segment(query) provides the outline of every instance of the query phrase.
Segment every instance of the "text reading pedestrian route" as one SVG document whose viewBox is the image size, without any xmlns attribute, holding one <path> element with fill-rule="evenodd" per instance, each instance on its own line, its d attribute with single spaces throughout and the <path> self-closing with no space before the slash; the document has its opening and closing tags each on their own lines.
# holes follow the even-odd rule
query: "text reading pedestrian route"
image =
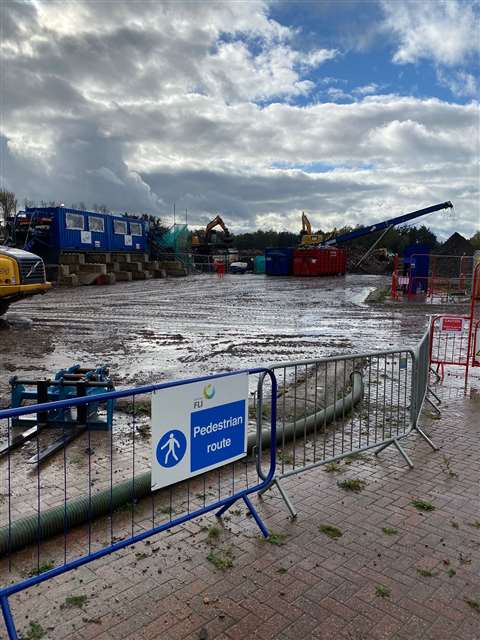
<svg viewBox="0 0 480 640">
<path fill-rule="evenodd" d="M 191 414 L 191 471 L 197 471 L 203 467 L 205 460 L 209 460 L 212 465 L 244 453 L 245 430 L 245 400 L 242 400 L 213 408 L 195 412 Z"/>
<path fill-rule="evenodd" d="M 153 440 L 152 463 L 152 490 L 158 489 L 229 463 L 246 456 L 248 420 L 248 375 L 243 373 L 225 377 L 213 378 L 208 383 L 197 382 L 156 392 L 152 395 L 152 436 Z"/>
</svg>

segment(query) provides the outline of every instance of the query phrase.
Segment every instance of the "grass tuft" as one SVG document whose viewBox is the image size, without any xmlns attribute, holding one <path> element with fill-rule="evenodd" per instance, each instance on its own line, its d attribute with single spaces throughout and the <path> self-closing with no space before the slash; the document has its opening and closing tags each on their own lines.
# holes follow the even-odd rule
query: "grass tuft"
<svg viewBox="0 0 480 640">
<path fill-rule="evenodd" d="M 213 564 L 216 569 L 223 571 L 233 567 L 234 565 L 233 561 L 234 557 L 231 549 L 224 550 L 212 551 L 207 555 L 207 560 Z"/>
<path fill-rule="evenodd" d="M 382 531 L 385 535 L 390 536 L 398 534 L 398 530 L 394 528 L 387 527 L 383 527 L 385 528 L 382 528 Z"/>
<path fill-rule="evenodd" d="M 221 528 L 219 526 L 215 525 L 211 525 L 208 529 L 207 539 L 208 543 L 212 545 L 214 544 L 219 540 L 221 532 Z"/>
<path fill-rule="evenodd" d="M 387 587 L 383 585 L 377 585 L 375 589 L 375 592 L 377 596 L 382 598 L 386 598 L 390 597 L 391 593 L 390 589 Z"/>
<path fill-rule="evenodd" d="M 272 532 L 266 539 L 266 541 L 273 545 L 277 546 L 281 546 L 285 544 L 286 543 L 287 535 L 285 534 Z"/>
<path fill-rule="evenodd" d="M 35 622 L 30 622 L 29 627 L 26 633 L 21 636 L 21 640 L 40 640 L 46 636 L 46 632 L 41 626 L 41 625 Z"/>
<path fill-rule="evenodd" d="M 278 460 L 279 460 L 285 464 L 289 465 L 293 464 L 293 458 L 292 453 L 284 451 L 280 451 L 278 455 Z"/>
<path fill-rule="evenodd" d="M 327 473 L 340 473 L 344 472 L 344 468 L 342 468 L 339 463 L 334 462 L 332 462 L 324 466 L 324 471 Z"/>
<path fill-rule="evenodd" d="M 76 608 L 74 607 L 83 608 L 89 598 L 85 595 L 79 595 L 77 596 L 71 596 L 66 598 L 65 601 L 61 606 L 62 609 L 71 608 Z"/>
<path fill-rule="evenodd" d="M 46 563 L 43 564 L 38 567 L 31 570 L 28 575 L 31 577 L 39 575 L 54 568 L 54 564 L 51 560 L 50 562 Z"/>
<path fill-rule="evenodd" d="M 349 491 L 357 493 L 361 491 L 366 487 L 367 483 L 366 481 L 358 479 L 347 479 L 349 480 L 339 481 L 337 483 L 338 486 L 346 491 Z"/>
<path fill-rule="evenodd" d="M 415 499 L 410 503 L 418 510 L 424 512 L 430 512 L 435 510 L 435 506 L 431 503 L 427 501 L 419 499 Z"/>
<path fill-rule="evenodd" d="M 467 598 L 465 598 L 465 602 L 474 610 L 479 613 L 480 613 L 480 601 Z"/>
<path fill-rule="evenodd" d="M 340 538 L 343 534 L 341 530 L 334 526 L 330 525 L 320 525 L 319 528 L 320 531 L 332 539 L 336 539 Z"/>
<path fill-rule="evenodd" d="M 434 577 L 436 574 L 429 570 L 418 568 L 417 567 L 417 572 L 420 576 L 425 577 Z"/>
</svg>

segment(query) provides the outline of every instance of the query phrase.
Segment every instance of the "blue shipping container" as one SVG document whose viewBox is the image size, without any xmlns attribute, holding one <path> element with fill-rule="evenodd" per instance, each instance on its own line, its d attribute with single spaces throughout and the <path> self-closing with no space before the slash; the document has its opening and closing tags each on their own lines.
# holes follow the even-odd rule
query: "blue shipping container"
<svg viewBox="0 0 480 640">
<path fill-rule="evenodd" d="M 293 274 L 293 248 L 270 248 L 265 250 L 265 271 L 267 275 L 282 276 L 288 276 Z"/>
</svg>

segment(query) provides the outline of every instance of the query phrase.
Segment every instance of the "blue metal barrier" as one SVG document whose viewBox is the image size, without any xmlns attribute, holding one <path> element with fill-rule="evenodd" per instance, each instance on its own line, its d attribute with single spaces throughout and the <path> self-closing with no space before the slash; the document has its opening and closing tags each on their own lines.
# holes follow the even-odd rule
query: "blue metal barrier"
<svg viewBox="0 0 480 640">
<path fill-rule="evenodd" d="M 17 631 L 10 608 L 9 597 L 15 594 L 98 559 L 137 543 L 168 529 L 215 510 L 218 518 L 238 500 L 243 501 L 264 536 L 268 537 L 269 533 L 248 496 L 270 486 L 274 478 L 276 463 L 276 410 L 277 384 L 275 375 L 271 369 L 261 367 L 252 369 L 159 384 L 142 386 L 138 388 L 97 394 L 94 403 L 111 403 L 112 401 L 180 386 L 196 382 L 210 382 L 216 379 L 230 377 L 244 372 L 250 375 L 263 374 L 270 377 L 272 387 L 270 461 L 269 470 L 263 479 L 258 476 L 256 484 L 242 489 L 235 492 L 233 487 L 231 495 L 221 498 L 219 485 L 219 499 L 207 505 L 203 496 L 204 505 L 183 515 L 172 519 L 170 510 L 170 519 L 163 523 L 155 526 L 153 516 L 151 529 L 134 534 L 132 521 L 132 535 L 120 541 L 111 543 L 96 551 L 91 552 L 91 523 L 89 519 L 89 553 L 67 562 L 65 553 L 63 564 L 51 569 L 0 589 L 0 603 L 9 639 L 14 640 L 18 639 Z M 10 442 L 11 419 L 21 416 L 35 413 L 83 406 L 94 401 L 86 396 L 47 403 L 9 409 L 0 411 L 0 420 L 8 420 L 8 438 Z M 39 553 L 41 539 L 40 534 L 40 466 L 37 464 L 38 482 L 38 522 L 37 541 Z M 8 477 L 9 487 L 8 498 L 9 532 L 12 525 L 11 517 L 10 458 L 8 458 Z M 66 459 L 64 456 L 65 508 L 67 503 L 66 486 L 67 471 Z M 67 523 L 65 518 L 64 540 L 65 546 L 68 532 Z M 91 473 L 89 456 L 89 492 Z M 134 463 L 132 477 L 134 482 L 135 465 Z M 135 437 L 135 420 L 132 433 Z M 109 475 L 111 484 L 113 476 Z M 236 469 L 233 465 L 233 476 Z M 135 462 L 135 448 L 133 461 Z"/>
</svg>

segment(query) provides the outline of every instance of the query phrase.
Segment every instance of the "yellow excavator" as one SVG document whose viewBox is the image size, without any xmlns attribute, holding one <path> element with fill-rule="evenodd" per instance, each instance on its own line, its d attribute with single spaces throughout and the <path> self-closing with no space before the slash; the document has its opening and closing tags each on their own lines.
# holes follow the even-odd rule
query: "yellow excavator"
<svg viewBox="0 0 480 640">
<path fill-rule="evenodd" d="M 46 281 L 45 265 L 42 259 L 38 256 L 29 252 L 11 247 L 0 245 L 0 316 L 6 313 L 11 303 L 35 295 L 44 293 L 51 288 L 51 284 Z"/>
<path fill-rule="evenodd" d="M 300 236 L 300 246 L 307 246 L 316 245 L 320 243 L 324 239 L 324 235 L 320 233 L 313 234 L 311 224 L 308 218 L 304 212 L 302 212 L 302 230 Z"/>
</svg>

